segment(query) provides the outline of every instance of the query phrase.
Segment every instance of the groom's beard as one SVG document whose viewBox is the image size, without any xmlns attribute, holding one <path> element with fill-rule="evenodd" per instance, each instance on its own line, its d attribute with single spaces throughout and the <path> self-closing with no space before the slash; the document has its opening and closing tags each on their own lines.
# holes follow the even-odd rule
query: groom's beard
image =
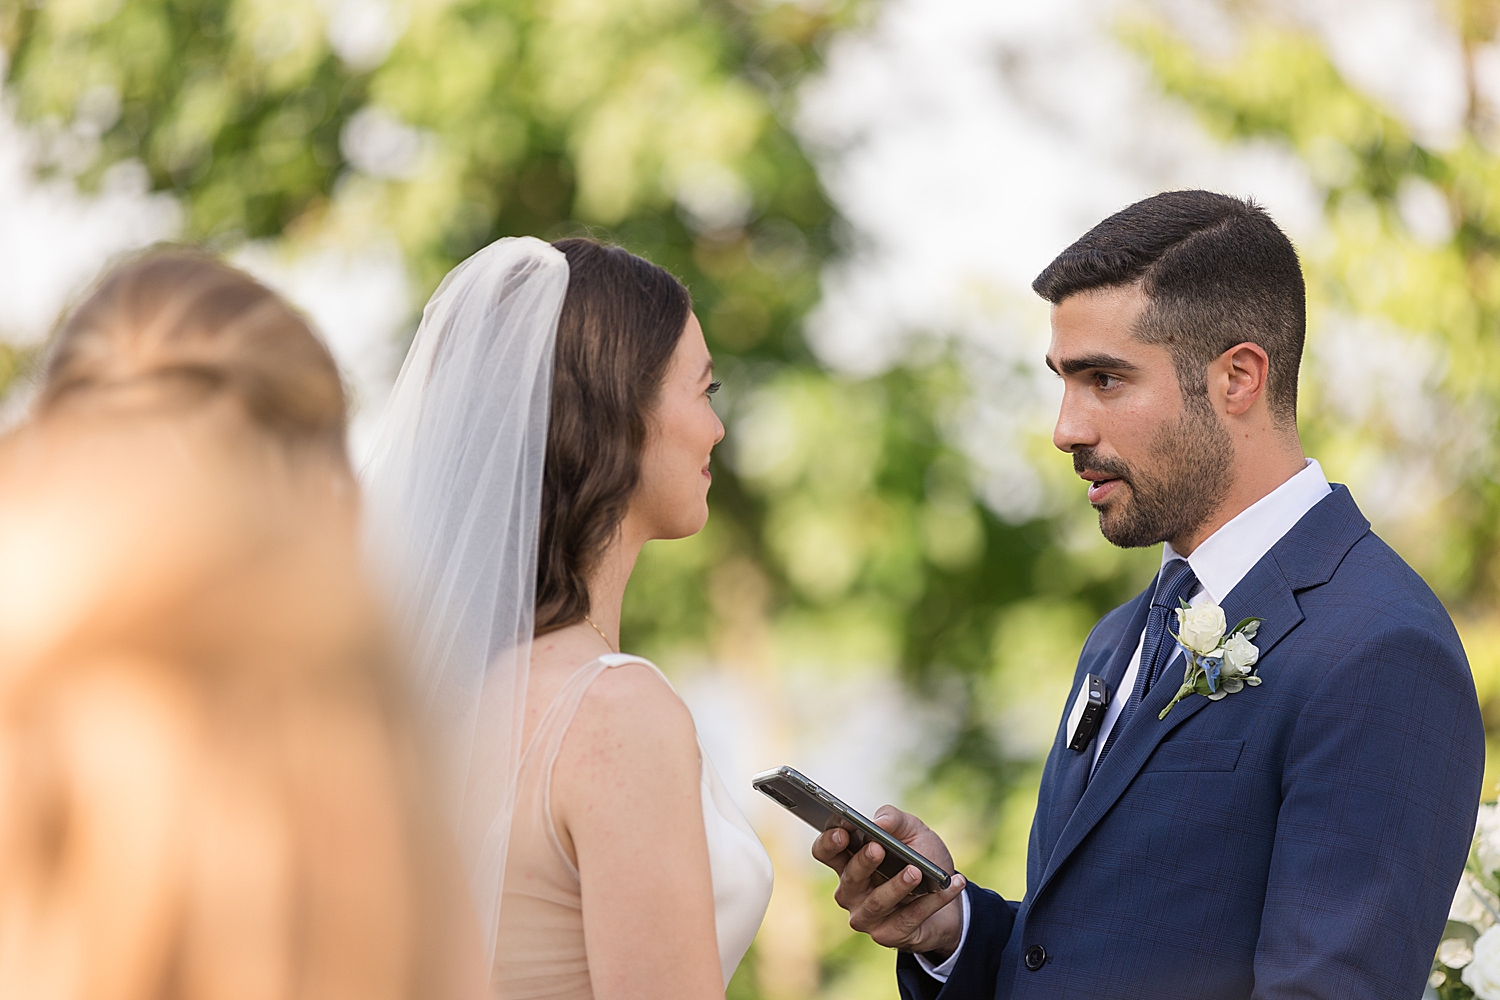
<svg viewBox="0 0 1500 1000">
<path fill-rule="evenodd" d="M 1190 397 L 1180 420 L 1161 429 L 1151 444 L 1152 469 L 1133 467 L 1115 458 L 1105 458 L 1086 448 L 1073 452 L 1075 470 L 1099 472 L 1122 480 L 1128 491 L 1118 491 L 1099 507 L 1100 530 L 1109 542 L 1121 547 L 1143 547 L 1190 535 L 1210 519 L 1228 496 L 1234 457 L 1231 437 L 1206 399 Z"/>
</svg>

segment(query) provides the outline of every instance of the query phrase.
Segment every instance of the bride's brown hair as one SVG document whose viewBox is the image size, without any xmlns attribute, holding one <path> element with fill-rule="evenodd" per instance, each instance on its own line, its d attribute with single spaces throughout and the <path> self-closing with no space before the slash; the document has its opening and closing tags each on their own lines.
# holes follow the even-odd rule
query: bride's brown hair
<svg viewBox="0 0 1500 1000">
<path fill-rule="evenodd" d="M 618 529 L 638 482 L 650 413 L 692 308 L 687 288 L 664 269 L 626 251 L 585 238 L 567 238 L 552 244 L 568 258 L 569 280 L 557 331 L 549 424 L 543 478 L 536 593 L 535 630 L 538 635 L 580 622 L 590 610 L 587 579 Z"/>
</svg>

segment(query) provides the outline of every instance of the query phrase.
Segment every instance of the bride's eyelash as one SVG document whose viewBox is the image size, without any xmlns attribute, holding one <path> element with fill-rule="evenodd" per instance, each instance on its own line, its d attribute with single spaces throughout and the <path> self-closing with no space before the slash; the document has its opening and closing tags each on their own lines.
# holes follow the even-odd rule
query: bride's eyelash
<svg viewBox="0 0 1500 1000">
<path fill-rule="evenodd" d="M 707 386 L 706 393 L 710 395 L 715 394 L 722 386 L 722 381 L 713 381 Z"/>
</svg>

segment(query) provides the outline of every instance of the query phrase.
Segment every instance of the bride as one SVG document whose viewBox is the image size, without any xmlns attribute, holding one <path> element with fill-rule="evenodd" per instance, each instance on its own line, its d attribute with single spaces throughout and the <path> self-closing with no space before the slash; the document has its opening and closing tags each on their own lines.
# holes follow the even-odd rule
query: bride
<svg viewBox="0 0 1500 1000">
<path fill-rule="evenodd" d="M 646 540 L 691 536 L 706 523 L 710 452 L 725 432 L 710 404 L 713 365 L 686 288 L 661 267 L 591 240 L 500 239 L 450 272 L 427 306 L 396 386 L 366 474 L 375 557 L 395 592 L 398 620 L 414 649 L 416 696 L 444 757 L 445 791 L 491 961 L 492 992 L 499 998 L 719 1000 L 764 916 L 773 879 L 769 859 L 703 752 L 687 708 L 652 663 L 618 651 L 620 608 L 637 555 Z"/>
</svg>

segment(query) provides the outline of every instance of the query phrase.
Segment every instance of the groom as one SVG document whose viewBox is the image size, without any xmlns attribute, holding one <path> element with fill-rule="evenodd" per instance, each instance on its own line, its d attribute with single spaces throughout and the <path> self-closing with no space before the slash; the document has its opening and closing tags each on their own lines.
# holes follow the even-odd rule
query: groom
<svg viewBox="0 0 1500 1000">
<path fill-rule="evenodd" d="M 1110 542 L 1131 547 L 1164 543 L 1161 571 L 1141 595 L 1104 617 L 1087 640 L 1043 776 L 1030 840 L 1026 896 L 1014 902 L 958 879 L 947 892 L 909 898 L 904 880 L 871 881 L 882 851 L 874 844 L 850 858 L 841 829 L 820 836 L 813 854 L 841 874 L 836 897 L 854 928 L 901 952 L 897 977 L 905 1000 L 1004 1000 L 1008 998 L 1418 998 L 1470 845 L 1484 762 L 1484 733 L 1465 654 L 1448 615 L 1424 582 L 1372 532 L 1345 486 L 1329 486 L 1317 462 L 1304 458 L 1295 423 L 1297 381 L 1305 327 L 1305 289 L 1294 248 L 1268 215 L 1253 203 L 1198 190 L 1149 197 L 1102 222 L 1047 266 L 1033 287 L 1054 305 L 1048 362 L 1065 387 L 1053 442 L 1071 456 Z M 1172 635 L 1181 601 L 1221 605 L 1229 623 L 1257 616 L 1258 686 L 1243 685 L 1217 700 L 1192 692 L 1160 717 L 1182 685 L 1186 663 Z M 952 869 L 948 849 L 918 818 L 885 806 L 876 819 L 919 852 Z M 1098 730 L 1075 739 L 1076 699 L 1090 674 L 1112 694 Z"/>
</svg>

